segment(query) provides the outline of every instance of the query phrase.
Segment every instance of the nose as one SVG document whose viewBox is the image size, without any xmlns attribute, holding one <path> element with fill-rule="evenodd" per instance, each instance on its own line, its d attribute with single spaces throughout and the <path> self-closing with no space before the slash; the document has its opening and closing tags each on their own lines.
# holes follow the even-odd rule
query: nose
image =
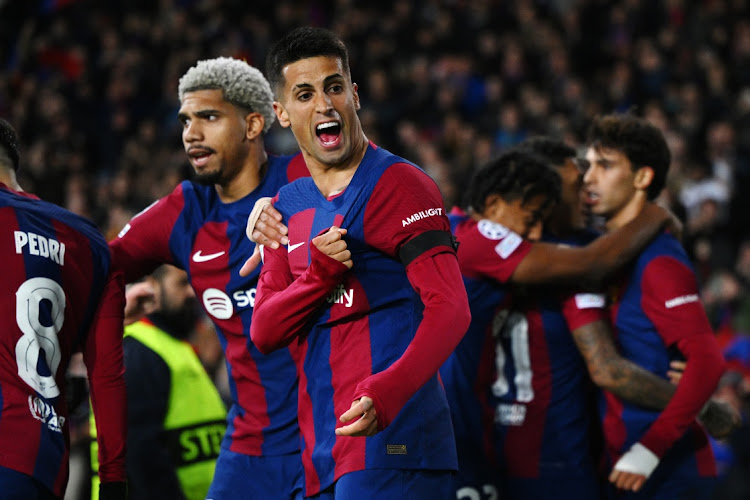
<svg viewBox="0 0 750 500">
<path fill-rule="evenodd" d="M 316 111 L 323 114 L 327 114 L 332 108 L 332 104 L 330 98 L 326 92 L 320 92 L 316 94 L 315 101 L 315 107 Z"/>
<path fill-rule="evenodd" d="M 586 186 L 590 184 L 594 181 L 595 174 L 594 169 L 595 171 L 595 167 L 591 163 L 586 170 L 583 176 L 583 185 Z"/>
<path fill-rule="evenodd" d="M 202 136 L 201 133 L 200 127 L 196 121 L 192 120 L 186 124 L 183 129 L 182 136 L 184 142 L 189 143 L 200 140 Z"/>
</svg>

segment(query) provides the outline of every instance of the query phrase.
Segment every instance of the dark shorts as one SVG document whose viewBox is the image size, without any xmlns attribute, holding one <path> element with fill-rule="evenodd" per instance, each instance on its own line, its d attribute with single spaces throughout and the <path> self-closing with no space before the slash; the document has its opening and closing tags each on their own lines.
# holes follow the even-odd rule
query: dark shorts
<svg viewBox="0 0 750 500">
<path fill-rule="evenodd" d="M 347 473 L 340 477 L 333 485 L 322 492 L 309 498 L 317 500 L 364 500 L 387 499 L 431 500 L 453 500 L 455 496 L 453 485 L 453 472 L 449 471 L 389 469 L 370 469 Z"/>
<path fill-rule="evenodd" d="M 301 500 L 303 496 L 304 479 L 300 453 L 277 456 L 249 456 L 222 449 L 217 460 L 214 477 L 207 496 L 207 500 L 258 500 L 267 499 L 290 500 Z"/>
</svg>

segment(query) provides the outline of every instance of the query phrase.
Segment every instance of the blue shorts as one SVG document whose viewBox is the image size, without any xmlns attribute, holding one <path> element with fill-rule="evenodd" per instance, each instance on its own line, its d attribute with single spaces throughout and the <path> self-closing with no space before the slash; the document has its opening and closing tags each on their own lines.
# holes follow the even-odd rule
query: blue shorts
<svg viewBox="0 0 750 500">
<path fill-rule="evenodd" d="M 300 453 L 276 456 L 250 456 L 222 449 L 217 460 L 214 477 L 208 492 L 207 500 L 260 500 L 272 498 L 282 500 L 301 500 L 303 496 L 304 478 Z"/>
<path fill-rule="evenodd" d="M 58 497 L 38 480 L 26 474 L 4 467 L 0 467 L 0 497 L 4 500 L 58 500 Z"/>
<path fill-rule="evenodd" d="M 370 469 L 347 473 L 342 476 L 330 487 L 318 494 L 307 498 L 318 500 L 353 500 L 398 499 L 421 500 L 452 500 L 456 497 L 453 488 L 453 471 L 417 470 L 387 469 Z"/>
</svg>

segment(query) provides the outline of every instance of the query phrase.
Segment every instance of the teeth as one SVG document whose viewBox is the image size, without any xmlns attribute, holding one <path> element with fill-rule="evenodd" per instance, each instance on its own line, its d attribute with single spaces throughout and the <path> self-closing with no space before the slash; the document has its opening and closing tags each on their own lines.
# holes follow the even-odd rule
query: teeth
<svg viewBox="0 0 750 500">
<path fill-rule="evenodd" d="M 316 130 L 321 131 L 330 128 L 338 126 L 338 123 L 334 122 L 327 122 L 325 123 L 319 124 L 316 128 Z"/>
</svg>

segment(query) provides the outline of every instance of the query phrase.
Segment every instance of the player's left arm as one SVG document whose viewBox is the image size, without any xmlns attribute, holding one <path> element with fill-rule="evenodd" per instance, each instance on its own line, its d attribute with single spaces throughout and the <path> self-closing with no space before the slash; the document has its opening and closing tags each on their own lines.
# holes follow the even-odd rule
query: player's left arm
<svg viewBox="0 0 750 500">
<path fill-rule="evenodd" d="M 96 421 L 99 446 L 99 474 L 103 490 L 116 491 L 123 490 L 126 481 L 125 460 L 127 425 L 127 397 L 124 376 L 123 349 L 123 312 L 125 304 L 124 291 L 124 278 L 120 272 L 111 274 L 102 295 L 94 322 L 87 336 L 83 351 L 84 361 L 88 369 L 90 384 L 91 402 Z"/>
<path fill-rule="evenodd" d="M 661 256 L 652 260 L 644 270 L 641 284 L 642 294 L 641 307 L 658 331 L 666 346 L 675 346 L 687 360 L 685 371 L 673 397 L 665 408 L 643 436 L 616 464 L 609 480 L 620 487 L 637 491 L 657 465 L 659 460 L 678 439 L 686 432 L 714 391 L 725 369 L 725 362 L 700 299 L 695 276 L 691 269 L 681 262 L 669 256 Z"/>
<path fill-rule="evenodd" d="M 405 266 L 408 279 L 424 304 L 423 318 L 411 342 L 401 357 L 384 371 L 372 375 L 359 383 L 353 396 L 352 407 L 340 417 L 342 422 L 355 421 L 336 430 L 337 435 L 371 435 L 387 427 L 403 406 L 438 370 L 454 349 L 468 328 L 470 320 L 469 306 L 440 192 L 435 182 L 420 170 L 406 164 L 395 164 L 384 173 L 374 190 L 365 213 L 365 232 L 368 244 L 400 259 Z M 427 216 L 409 223 L 409 217 L 420 212 Z"/>
</svg>

